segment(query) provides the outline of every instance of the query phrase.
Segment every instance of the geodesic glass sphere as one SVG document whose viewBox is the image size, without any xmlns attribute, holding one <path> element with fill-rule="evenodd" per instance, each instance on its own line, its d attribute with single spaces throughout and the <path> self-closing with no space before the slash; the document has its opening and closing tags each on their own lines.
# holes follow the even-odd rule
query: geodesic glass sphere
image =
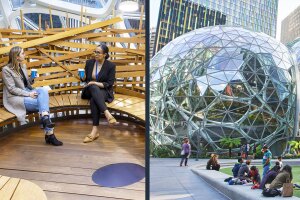
<svg viewBox="0 0 300 200">
<path fill-rule="evenodd" d="M 293 53 L 295 53 L 297 63 L 300 64 L 300 38 L 295 39 L 293 42 L 292 41 L 289 45 L 288 43 L 288 47 L 290 47 Z"/>
<path fill-rule="evenodd" d="M 175 146 L 180 147 L 182 138 L 189 137 L 192 145 L 198 149 L 203 148 L 219 152 L 229 150 L 220 144 L 220 139 L 225 137 L 240 138 L 243 144 L 247 142 L 261 144 L 265 143 L 276 151 L 282 152 L 286 145 L 287 140 L 294 136 L 294 128 L 296 97 L 295 74 L 295 67 L 294 60 L 285 46 L 266 34 L 254 32 L 238 27 L 217 26 L 198 29 L 183 35 L 170 42 L 152 58 L 150 72 L 150 136 L 152 144 L 157 145 Z"/>
</svg>

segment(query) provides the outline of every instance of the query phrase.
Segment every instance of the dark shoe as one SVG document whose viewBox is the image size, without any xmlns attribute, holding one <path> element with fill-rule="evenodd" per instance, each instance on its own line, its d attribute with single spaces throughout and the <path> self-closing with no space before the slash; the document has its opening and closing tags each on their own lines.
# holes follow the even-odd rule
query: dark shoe
<svg viewBox="0 0 300 200">
<path fill-rule="evenodd" d="M 46 115 L 42 117 L 41 121 L 40 125 L 41 124 L 40 126 L 43 130 L 46 126 L 48 128 L 52 128 L 56 125 L 49 119 L 51 118 L 47 115 Z"/>
<path fill-rule="evenodd" d="M 52 135 L 45 135 L 45 140 L 47 144 L 51 144 L 55 146 L 60 146 L 64 144 L 60 141 L 58 140 L 57 139 L 54 134 L 50 134 Z"/>
</svg>

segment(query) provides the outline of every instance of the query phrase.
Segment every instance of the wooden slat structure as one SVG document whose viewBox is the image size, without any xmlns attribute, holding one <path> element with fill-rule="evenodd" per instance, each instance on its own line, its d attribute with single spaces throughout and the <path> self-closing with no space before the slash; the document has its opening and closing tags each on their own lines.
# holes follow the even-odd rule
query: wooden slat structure
<svg viewBox="0 0 300 200">
<path fill-rule="evenodd" d="M 111 51 L 110 60 L 116 64 L 116 80 L 114 86 L 114 90 L 116 94 L 116 100 L 110 104 L 108 106 L 115 115 L 129 118 L 144 123 L 145 117 L 145 34 L 144 30 L 124 30 L 112 28 L 114 24 L 122 20 L 118 17 L 101 22 L 74 29 L 69 28 L 65 29 L 48 29 L 44 31 L 20 30 L 0 29 L 1 40 L 0 47 L 0 70 L 8 63 L 8 53 L 12 46 L 20 46 L 24 48 L 26 57 L 26 64 L 30 75 L 30 69 L 37 69 L 40 76 L 35 79 L 34 87 L 48 87 L 50 96 L 51 112 L 54 113 L 54 117 L 75 115 L 79 115 L 83 111 L 88 115 L 89 105 L 88 101 L 80 99 L 80 92 L 83 88 L 77 73 L 78 68 L 84 68 L 86 60 L 92 58 L 93 51 L 100 42 L 105 42 Z M 0 73 L 0 125 L 2 132 L 18 126 L 18 123 L 14 115 L 6 111 L 2 104 L 2 91 L 3 87 L 2 78 L 2 73 Z M 35 122 L 38 120 L 38 115 L 34 113 L 28 115 L 29 122 Z M 133 37 L 127 37 L 128 33 L 136 35 Z"/>
</svg>

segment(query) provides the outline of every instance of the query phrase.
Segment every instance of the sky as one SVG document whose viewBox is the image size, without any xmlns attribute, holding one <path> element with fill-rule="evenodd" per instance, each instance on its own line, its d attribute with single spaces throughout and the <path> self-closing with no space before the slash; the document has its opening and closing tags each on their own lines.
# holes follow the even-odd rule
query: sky
<svg viewBox="0 0 300 200">
<path fill-rule="evenodd" d="M 279 41 L 280 40 L 281 26 L 281 21 L 286 17 L 299 6 L 300 6 L 300 0 L 279 0 L 278 10 L 277 25 L 276 39 Z M 150 0 L 150 28 L 158 26 L 157 25 L 157 21 L 159 12 L 160 2 L 162 0 Z"/>
</svg>

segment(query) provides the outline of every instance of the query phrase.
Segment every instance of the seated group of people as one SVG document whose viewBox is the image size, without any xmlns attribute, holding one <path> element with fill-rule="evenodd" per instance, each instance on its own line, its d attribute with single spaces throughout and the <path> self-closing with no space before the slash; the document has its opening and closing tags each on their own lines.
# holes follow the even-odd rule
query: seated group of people
<svg viewBox="0 0 300 200">
<path fill-rule="evenodd" d="M 261 179 L 258 168 L 256 166 L 252 166 L 249 168 L 251 162 L 252 161 L 248 160 L 244 163 L 243 159 L 239 158 L 237 163 L 236 163 L 232 169 L 233 175 L 233 179 L 229 180 L 229 184 L 235 184 L 239 183 L 242 184 L 246 183 L 253 182 L 252 190 L 253 189 L 262 189 L 266 188 L 275 189 L 279 189 L 284 186 L 282 185 L 287 182 L 291 182 L 293 178 L 292 173 L 292 167 L 288 165 L 281 167 L 281 163 L 277 161 L 275 166 L 268 171 L 263 177 L 262 179 Z"/>
<path fill-rule="evenodd" d="M 48 90 L 44 87 L 33 88 L 34 77 L 28 77 L 25 61 L 25 54 L 23 48 L 19 46 L 13 46 L 10 51 L 8 64 L 2 68 L 3 90 L 3 105 L 8 111 L 14 114 L 21 125 L 29 123 L 25 116 L 29 112 L 39 112 L 41 121 L 40 120 L 41 127 L 44 131 L 45 135 L 45 143 L 57 146 L 63 145 L 63 142 L 59 141 L 54 134 L 54 128 L 55 124 L 50 120 L 49 97 Z M 105 44 L 101 44 L 96 47 L 93 58 L 86 61 L 84 77 L 79 78 L 86 84 L 82 91 L 81 98 L 90 100 L 91 113 L 93 121 L 93 125 L 91 133 L 86 136 L 83 141 L 84 143 L 91 142 L 99 137 L 100 128 L 99 127 L 99 122 L 101 114 L 104 114 L 109 124 L 115 124 L 117 121 L 108 110 L 105 102 L 111 103 L 114 98 L 113 85 L 115 80 L 116 66 L 115 64 L 107 60 L 109 57 L 109 49 Z"/>
</svg>

